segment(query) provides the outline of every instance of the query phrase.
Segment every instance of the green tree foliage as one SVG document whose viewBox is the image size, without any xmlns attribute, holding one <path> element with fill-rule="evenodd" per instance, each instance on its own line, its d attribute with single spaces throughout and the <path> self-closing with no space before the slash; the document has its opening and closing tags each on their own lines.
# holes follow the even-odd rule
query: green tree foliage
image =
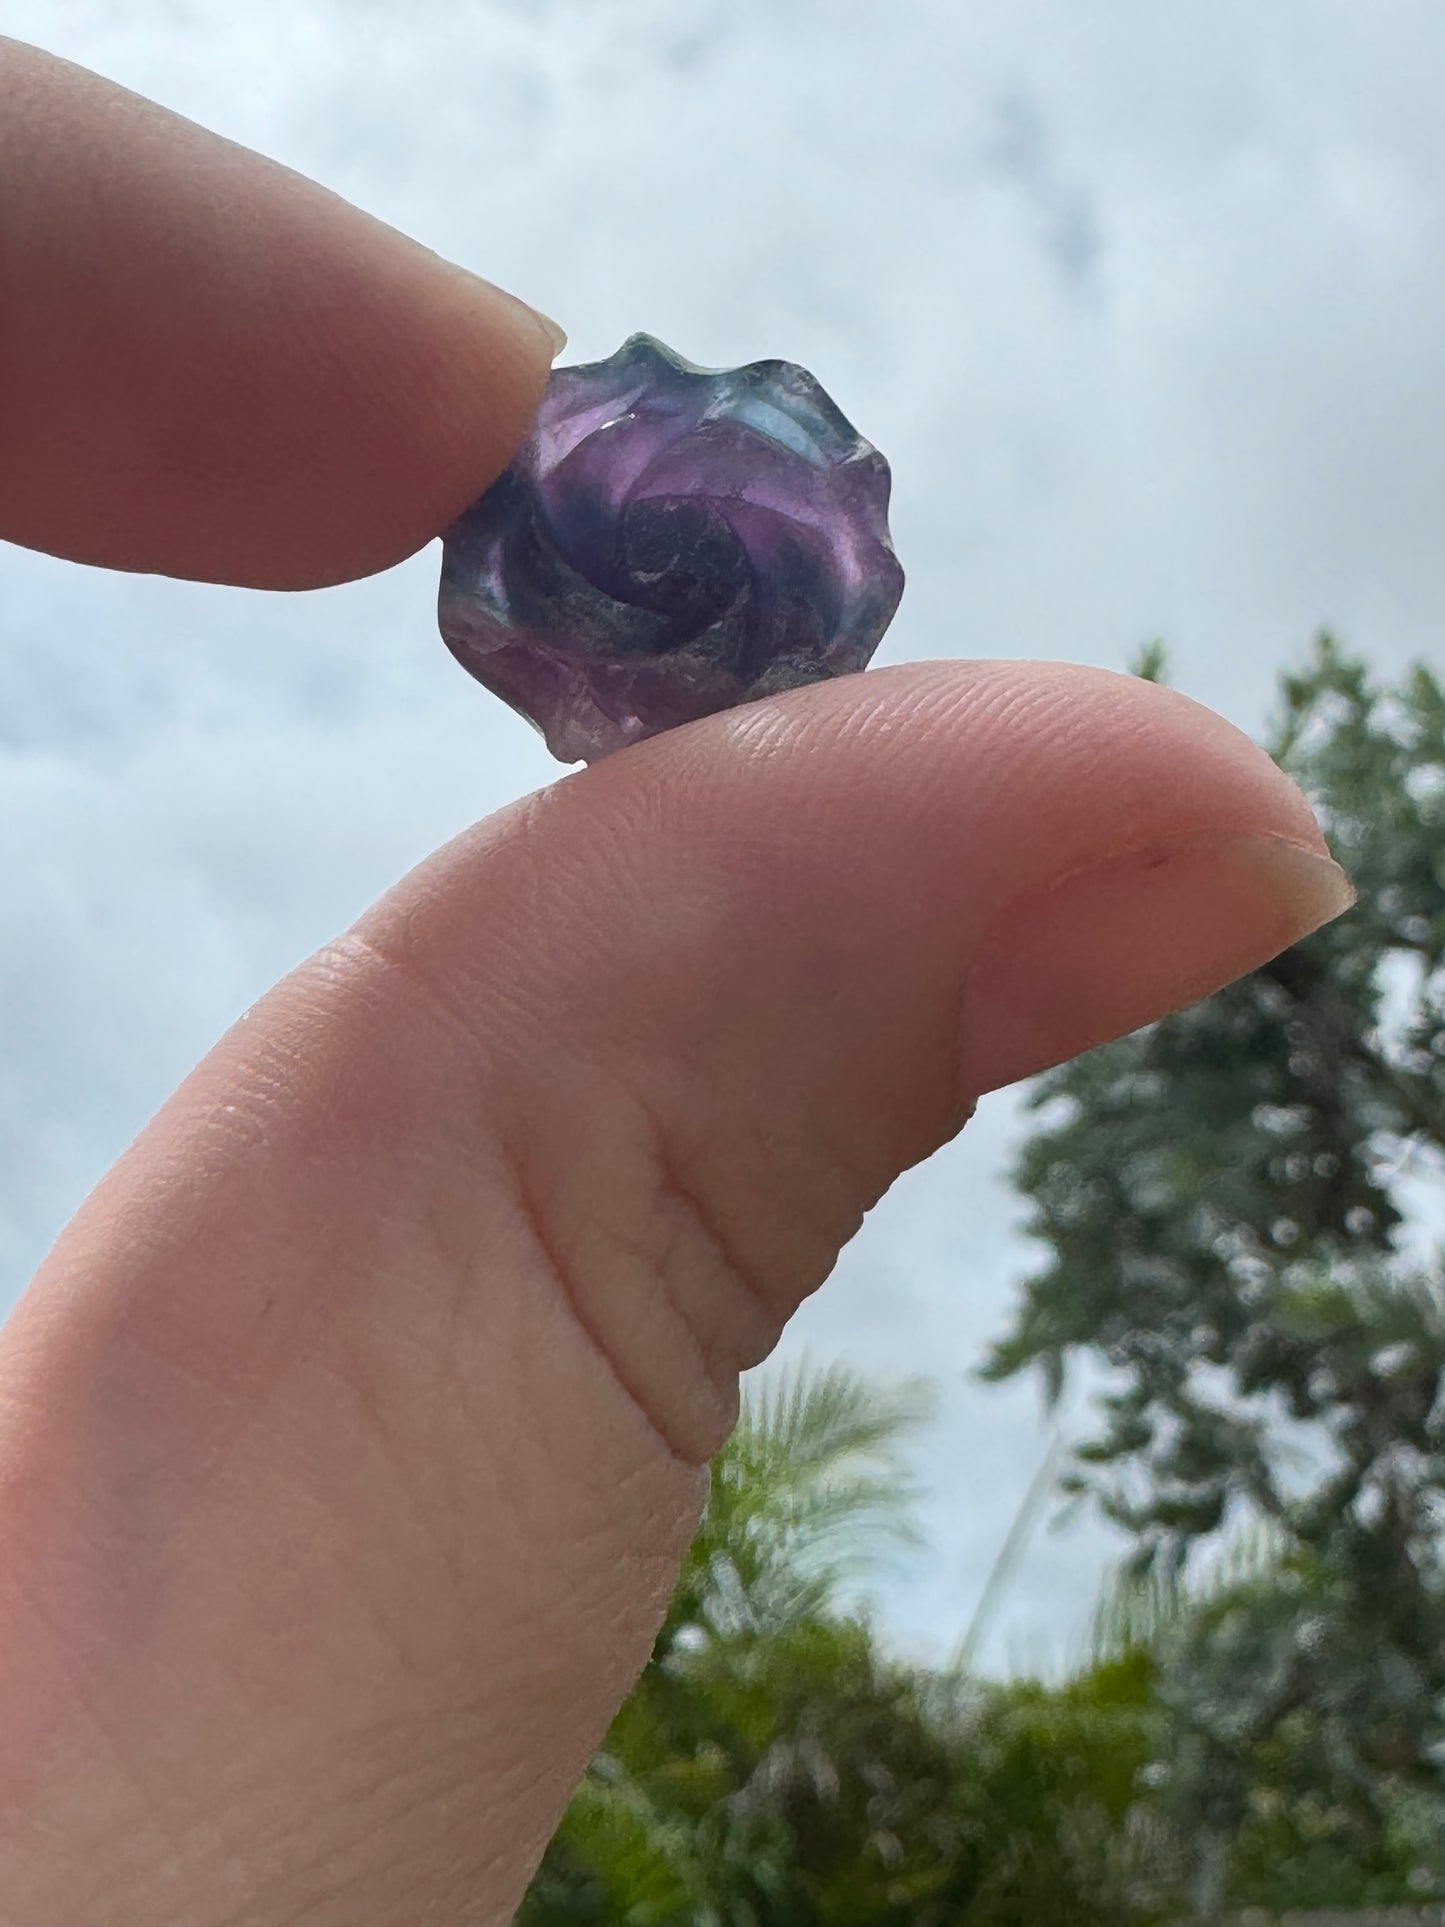
<svg viewBox="0 0 1445 1927">
<path fill-rule="evenodd" d="M 1178 1863 L 1166 1822 L 1151 1808 L 1146 1782 L 1158 1719 L 1150 1695 L 1152 1665 L 1140 1650 L 1109 1655 L 1058 1691 L 1027 1682 L 988 1686 L 900 1665 L 881 1652 L 866 1621 L 849 1610 L 842 1589 L 868 1550 L 913 1530 L 899 1444 L 921 1409 L 916 1391 L 884 1396 L 843 1372 L 789 1379 L 747 1404 L 738 1431 L 713 1468 L 709 1505 L 652 1660 L 575 1798 L 519 1918 L 532 1927 L 1002 1927 L 1102 1927 L 1157 1918 Z"/>
<path fill-rule="evenodd" d="M 1440 1531 L 1445 1491 L 1445 1303 L 1440 1258 L 1419 1227 L 1440 1214 L 1445 1166 L 1445 694 L 1423 668 L 1390 689 L 1324 639 L 1305 673 L 1286 679 L 1274 751 L 1308 791 L 1361 895 L 1356 910 L 1222 995 L 1041 1079 L 1031 1099 L 1038 1121 L 1016 1171 L 1044 1256 L 986 1370 L 995 1379 L 1037 1368 L 1056 1399 L 1073 1364 L 1102 1368 L 1101 1421 L 1066 1480 L 1135 1536 L 1138 1572 L 1198 1571 L 1219 1539 L 1259 1522 L 1275 1551 L 1266 1569 L 1223 1586 L 1161 1634 L 1159 1690 L 1173 1717 L 1166 1806 L 1201 1849 L 1195 1899 L 1205 1909 L 1231 1895 L 1276 1905 L 1413 1898 L 1445 1890 L 1445 1572 Z"/>
</svg>

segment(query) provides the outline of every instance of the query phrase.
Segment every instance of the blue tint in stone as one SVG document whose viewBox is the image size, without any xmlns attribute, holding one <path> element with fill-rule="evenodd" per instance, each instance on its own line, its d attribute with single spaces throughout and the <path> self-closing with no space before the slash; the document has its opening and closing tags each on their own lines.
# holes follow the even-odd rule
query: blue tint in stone
<svg viewBox="0 0 1445 1927">
<path fill-rule="evenodd" d="M 904 583 L 886 526 L 890 479 L 885 459 L 856 432 L 808 372 L 776 359 L 722 371 L 700 369 L 640 333 L 606 361 L 554 370 L 530 435 L 504 474 L 446 533 L 439 610 L 442 637 L 466 670 L 539 727 L 555 757 L 587 762 L 670 727 L 774 692 L 865 668 L 893 615 Z"/>
</svg>

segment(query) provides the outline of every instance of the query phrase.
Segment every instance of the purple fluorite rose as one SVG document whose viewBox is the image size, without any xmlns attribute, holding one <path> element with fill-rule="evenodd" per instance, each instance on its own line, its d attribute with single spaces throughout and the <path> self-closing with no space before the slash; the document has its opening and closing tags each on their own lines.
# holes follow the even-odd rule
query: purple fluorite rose
<svg viewBox="0 0 1445 1927">
<path fill-rule="evenodd" d="M 564 762 L 591 761 L 642 737 L 757 697 L 866 666 L 896 608 L 904 583 L 887 528 L 889 468 L 803 368 L 773 359 L 726 372 L 699 369 L 641 333 L 605 362 L 555 370 L 528 439 L 502 477 L 447 531 L 439 609 L 441 634 L 466 670 L 540 727 L 553 754 Z"/>
</svg>

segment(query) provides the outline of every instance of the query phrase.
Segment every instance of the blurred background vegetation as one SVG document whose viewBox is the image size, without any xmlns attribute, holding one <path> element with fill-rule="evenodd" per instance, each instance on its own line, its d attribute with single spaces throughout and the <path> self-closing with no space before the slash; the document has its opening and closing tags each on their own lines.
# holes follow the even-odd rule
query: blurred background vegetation
<svg viewBox="0 0 1445 1927">
<path fill-rule="evenodd" d="M 900 1661 L 855 1603 L 860 1570 L 889 1541 L 905 1550 L 914 1526 L 901 1448 L 925 1395 L 826 1371 L 761 1382 L 712 1474 L 710 1503 L 650 1663 L 574 1799 L 520 1917 L 526 1927 L 595 1922 L 617 1927 L 1101 1927 L 1354 1909 L 1339 1918 L 1445 1920 L 1445 1288 L 1440 1261 L 1445 1145 L 1445 695 L 1424 668 L 1389 687 L 1325 638 L 1305 670 L 1284 680 L 1272 750 L 1305 786 L 1361 896 L 1357 910 L 1223 994 L 1037 1081 L 1031 1132 L 1014 1173 L 1040 1257 L 981 1373 L 992 1380 L 1036 1372 L 1052 1401 L 1079 1367 L 1090 1370 L 1096 1424 L 1052 1478 L 1065 1504 L 1101 1506 L 1135 1548 L 1097 1609 L 1091 1651 L 1056 1679 L 978 1677 L 966 1637 L 953 1665 L 929 1670 Z M 958 1467 L 958 1504 L 969 1505 L 969 1469 Z"/>
</svg>

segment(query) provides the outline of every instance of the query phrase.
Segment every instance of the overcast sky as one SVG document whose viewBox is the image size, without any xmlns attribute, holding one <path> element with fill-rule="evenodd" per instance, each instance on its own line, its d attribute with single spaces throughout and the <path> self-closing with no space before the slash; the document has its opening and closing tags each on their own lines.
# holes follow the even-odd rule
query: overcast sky
<svg viewBox="0 0 1445 1927">
<path fill-rule="evenodd" d="M 586 360 L 644 328 L 704 364 L 778 355 L 808 364 L 895 467 L 895 537 L 910 585 L 881 659 L 963 654 L 1066 658 L 1122 667 L 1146 639 L 1167 637 L 1180 686 L 1258 729 L 1277 673 L 1324 623 L 1388 665 L 1439 654 L 1445 486 L 1445 14 L 1433 0 L 992 0 L 123 0 L 4 0 L 0 23 L 292 165 L 557 316 Z M 374 582 L 292 598 L 106 576 L 0 548 L 0 1288 L 11 1299 L 80 1197 L 189 1065 L 248 1002 L 434 844 L 555 770 L 530 731 L 461 675 L 434 632 L 436 549 Z M 1034 1390 L 974 1388 L 968 1378 L 1028 1259 L 1002 1179 L 1018 1112 L 999 1098 L 958 1145 L 897 1187 L 797 1324 L 784 1352 L 934 1376 L 941 1404 L 919 1453 L 931 1544 L 882 1595 L 899 1639 L 938 1652 L 958 1635 L 1045 1444 Z M 1089 1527 L 1036 1541 L 987 1653 L 1058 1662 L 1082 1628 L 1110 1544 Z"/>
</svg>

